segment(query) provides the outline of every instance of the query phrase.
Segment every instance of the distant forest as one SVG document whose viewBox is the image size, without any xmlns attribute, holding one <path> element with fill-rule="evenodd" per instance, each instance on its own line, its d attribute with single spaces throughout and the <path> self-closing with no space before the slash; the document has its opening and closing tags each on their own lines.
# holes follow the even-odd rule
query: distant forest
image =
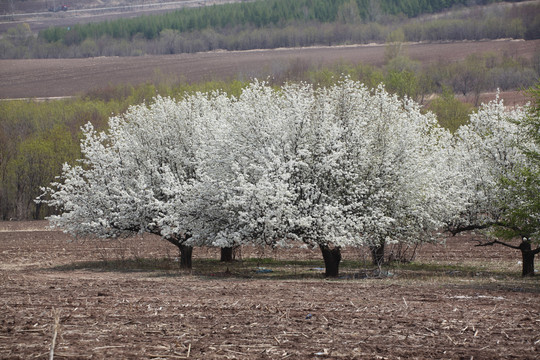
<svg viewBox="0 0 540 360">
<path fill-rule="evenodd" d="M 62 58 L 104 56 L 134 56 L 148 54 L 166 54 L 200 52 L 220 49 L 229 50 L 326 45 L 395 41 L 433 41 L 514 38 L 535 39 L 540 38 L 540 4 L 534 3 L 503 7 L 477 7 L 501 1 L 491 0 L 420 0 L 260 0 L 253 2 L 246 2 L 197 8 L 188 8 L 160 15 L 153 15 L 66 27 L 52 27 L 34 36 L 29 26 L 25 24 L 10 29 L 0 40 L 0 58 Z M 435 16 L 419 16 L 443 11 L 451 8 L 455 11 Z M 400 36 L 395 38 L 396 30 Z"/>
<path fill-rule="evenodd" d="M 103 36 L 110 36 L 116 39 L 131 39 L 135 36 L 141 35 L 147 39 L 155 39 L 165 28 L 184 32 L 199 31 L 210 28 L 217 29 L 233 28 L 239 26 L 251 25 L 257 28 L 282 25 L 291 22 L 314 22 L 326 23 L 338 21 L 344 22 L 371 21 L 379 21 L 381 16 L 403 14 L 409 17 L 413 17 L 423 13 L 437 12 L 458 4 L 466 5 L 469 0 L 383 0 L 379 1 L 369 0 L 298 0 L 294 1 L 286 0 L 266 0 L 253 2 L 229 4 L 191 9 L 183 9 L 162 15 L 144 16 L 133 19 L 123 19 L 95 24 L 75 25 L 73 29 L 59 28 L 53 28 L 43 31 L 41 35 L 47 42 L 55 42 L 66 38 L 66 34 L 70 31 L 77 32 L 77 40 L 83 41 L 88 38 L 99 38 Z M 485 0 L 478 3 L 484 4 L 494 2 L 493 0 Z"/>
</svg>

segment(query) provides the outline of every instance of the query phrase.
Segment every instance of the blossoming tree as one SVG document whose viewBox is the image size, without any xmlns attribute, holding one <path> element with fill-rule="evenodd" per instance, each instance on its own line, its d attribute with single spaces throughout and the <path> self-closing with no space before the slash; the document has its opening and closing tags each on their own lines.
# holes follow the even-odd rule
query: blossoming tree
<svg viewBox="0 0 540 360">
<path fill-rule="evenodd" d="M 478 112 L 471 116 L 469 124 L 460 128 L 457 133 L 456 159 L 462 164 L 460 169 L 463 191 L 461 195 L 467 205 L 458 217 L 451 223 L 450 230 L 455 234 L 461 231 L 481 229 L 489 229 L 488 234 L 496 238 L 491 241 L 479 244 L 479 246 L 498 244 L 520 250 L 522 255 L 522 276 L 534 276 L 534 256 L 540 252 L 540 247 L 533 249 L 533 243 L 538 241 L 540 226 L 539 200 L 540 192 L 540 165 L 538 161 L 540 145 L 538 132 L 539 120 L 537 107 L 507 109 L 499 99 L 481 106 Z M 501 240 L 519 237 L 522 242 L 517 246 Z"/>
<path fill-rule="evenodd" d="M 199 222 L 200 234 L 218 244 L 226 244 L 234 238 L 235 243 L 254 243 L 275 246 L 285 246 L 296 240 L 321 249 L 325 263 L 327 276 L 337 276 L 341 257 L 340 247 L 369 245 L 373 249 L 374 261 L 382 261 L 385 243 L 401 241 L 410 242 L 433 240 L 433 233 L 457 208 L 455 197 L 449 195 L 454 186 L 454 172 L 450 162 L 450 134 L 438 126 L 433 115 L 423 115 L 415 102 L 398 100 L 381 89 L 371 92 L 357 82 L 346 80 L 330 88 L 314 90 L 310 85 L 289 85 L 278 91 L 260 83 L 253 83 L 232 106 L 234 119 L 227 121 L 229 129 L 222 148 L 214 149 L 219 155 L 210 158 L 203 168 L 207 178 L 198 199 L 212 199 L 191 208 L 207 208 Z"/>
<path fill-rule="evenodd" d="M 184 203 L 189 196 L 192 186 L 197 180 L 197 168 L 204 153 L 205 144 L 217 133 L 210 128 L 216 124 L 220 109 L 227 109 L 228 98 L 217 94 L 210 97 L 202 94 L 196 94 L 178 102 L 167 98 L 157 97 L 150 106 L 140 105 L 131 107 L 124 115 L 110 118 L 108 131 L 98 132 L 88 123 L 83 130 L 84 137 L 81 143 L 83 158 L 79 164 L 74 166 L 64 165 L 61 181 L 52 184 L 38 200 L 58 209 L 62 214 L 48 218 L 51 224 L 75 236 L 117 237 L 146 232 L 159 235 L 180 249 L 182 267 L 191 267 L 192 242 L 190 227 L 186 222 Z"/>
</svg>

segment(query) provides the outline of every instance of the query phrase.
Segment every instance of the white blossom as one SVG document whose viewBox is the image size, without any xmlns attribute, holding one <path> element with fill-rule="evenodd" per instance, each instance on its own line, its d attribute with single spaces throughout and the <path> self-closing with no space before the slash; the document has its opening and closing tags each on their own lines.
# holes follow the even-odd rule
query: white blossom
<svg viewBox="0 0 540 360">
<path fill-rule="evenodd" d="M 137 232 L 151 232 L 166 237 L 179 237 L 189 233 L 186 244 L 199 245 L 230 246 L 234 244 L 265 244 L 273 246 L 288 246 L 293 241 L 301 241 L 310 246 L 326 245 L 347 246 L 377 245 L 399 241 L 411 242 L 431 240 L 435 230 L 464 206 L 455 195 L 460 189 L 451 134 L 440 128 L 433 114 L 423 114 L 416 103 L 390 95 L 381 87 L 373 91 L 354 81 L 345 80 L 332 87 L 317 89 L 305 84 L 289 84 L 278 90 L 256 80 L 237 99 L 218 93 L 192 95 L 180 101 L 157 97 L 150 106 L 132 106 L 124 116 L 110 118 L 108 131 L 98 132 L 89 124 L 85 128 L 81 145 L 84 157 L 79 165 L 64 167 L 61 180 L 46 190 L 41 200 L 63 212 L 50 218 L 51 223 L 74 235 L 120 236 Z"/>
</svg>

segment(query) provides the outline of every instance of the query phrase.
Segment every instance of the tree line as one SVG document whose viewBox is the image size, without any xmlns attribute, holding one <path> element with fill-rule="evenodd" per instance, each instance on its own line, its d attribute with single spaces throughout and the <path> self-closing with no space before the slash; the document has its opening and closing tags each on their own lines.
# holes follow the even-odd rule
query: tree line
<svg viewBox="0 0 540 360">
<path fill-rule="evenodd" d="M 221 49 L 227 50 L 348 44 L 356 43 L 384 42 L 398 29 L 403 32 L 403 41 L 441 41 L 495 39 L 501 38 L 538 39 L 540 34 L 540 5 L 533 3 L 500 9 L 472 10 L 468 7 L 437 18 L 421 17 L 408 19 L 405 15 L 437 11 L 458 4 L 465 7 L 465 1 L 412 1 L 419 6 L 407 6 L 405 1 L 313 1 L 263 1 L 215 6 L 198 9 L 187 9 L 159 16 L 146 16 L 134 19 L 123 19 L 101 23 L 78 25 L 68 28 L 55 27 L 40 32 L 36 39 L 28 25 L 22 24 L 8 30 L 0 42 L 0 58 L 59 58 L 105 56 L 137 56 L 147 54 L 167 54 L 200 52 Z"/>
<path fill-rule="evenodd" d="M 403 0 L 399 1 L 391 0 L 374 1 L 370 0 L 337 0 L 333 1 L 315 0 L 300 0 L 296 1 L 278 0 L 264 0 L 266 1 L 245 2 L 197 8 L 186 8 L 162 15 L 153 15 L 138 17 L 134 19 L 121 19 L 99 23 L 76 25 L 72 28 L 76 36 L 71 35 L 72 41 L 82 41 L 88 38 L 98 38 L 104 35 L 108 35 L 114 38 L 130 39 L 137 35 L 141 35 L 148 39 L 152 39 L 159 36 L 160 32 L 166 29 L 176 30 L 182 33 L 203 30 L 209 28 L 219 29 L 232 28 L 239 26 L 250 25 L 259 28 L 271 25 L 282 25 L 291 21 L 327 23 L 339 20 L 345 22 L 372 19 L 376 19 L 385 15 L 392 15 L 403 14 L 409 17 L 413 17 L 423 13 L 437 12 L 455 5 L 466 5 L 469 1 L 461 0 Z M 48 42 L 55 42 L 65 38 L 71 29 L 54 27 L 44 31 L 39 34 Z M 495 1 L 479 1 L 483 4 L 490 3 Z"/>
<path fill-rule="evenodd" d="M 501 244 L 521 251 L 524 276 L 534 276 L 534 258 L 540 247 L 532 248 L 540 233 L 540 184 L 539 127 L 540 87 L 531 90 L 535 103 L 532 107 L 508 109 L 498 99 L 483 105 L 453 134 L 440 126 L 432 113 L 424 113 L 415 101 L 389 94 L 382 86 L 372 89 L 345 77 L 332 86 L 316 88 L 306 83 L 287 84 L 279 88 L 255 80 L 243 88 L 239 96 L 230 96 L 222 92 L 196 93 L 177 100 L 157 96 L 148 104 L 132 106 L 123 115 L 111 117 L 106 131 L 98 131 L 90 122 L 84 126 L 81 144 L 82 160 L 74 165 L 64 164 L 60 178 L 44 188 L 36 203 L 56 208 L 60 213 L 49 218 L 52 225 L 78 237 L 117 238 L 142 233 L 153 233 L 178 247 L 183 268 L 190 268 L 193 248 L 199 246 L 231 247 L 241 245 L 288 247 L 298 243 L 321 250 L 327 277 L 338 277 L 342 247 L 370 247 L 374 264 L 384 263 L 386 246 L 394 243 L 410 244 L 435 241 L 442 230 L 456 233 L 473 229 L 490 229 L 496 240 L 481 245 Z M 517 236 L 522 240 L 518 247 L 502 240 Z"/>
</svg>

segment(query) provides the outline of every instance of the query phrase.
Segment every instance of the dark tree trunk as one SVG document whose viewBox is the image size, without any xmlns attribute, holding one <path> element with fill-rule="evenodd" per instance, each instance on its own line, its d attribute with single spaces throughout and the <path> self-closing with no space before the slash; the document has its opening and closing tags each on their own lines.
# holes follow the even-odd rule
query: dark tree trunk
<svg viewBox="0 0 540 360">
<path fill-rule="evenodd" d="M 536 254 L 540 253 L 540 246 L 533 250 L 532 245 L 530 239 L 523 237 L 521 242 L 519 246 L 512 245 L 498 240 L 494 240 L 490 242 L 481 244 L 475 246 L 490 246 L 496 244 L 500 244 L 507 247 L 514 249 L 520 250 L 522 255 L 522 276 L 535 276 L 534 265 L 534 258 Z"/>
<path fill-rule="evenodd" d="M 35 206 L 33 219 L 35 220 L 39 220 L 40 213 L 41 211 L 42 203 L 36 203 Z"/>
<path fill-rule="evenodd" d="M 340 248 L 336 247 L 332 249 L 327 245 L 320 245 L 321 250 L 325 264 L 325 277 L 338 277 L 339 273 L 339 266 L 341 259 L 341 255 Z"/>
<path fill-rule="evenodd" d="M 180 252 L 180 267 L 183 269 L 191 269 L 192 267 L 192 258 L 193 246 L 181 245 L 179 246 Z"/>
<path fill-rule="evenodd" d="M 383 264 L 384 260 L 385 242 L 382 242 L 382 243 L 375 245 L 370 246 L 371 253 L 372 257 L 373 265 L 379 266 L 379 265 Z"/>
<path fill-rule="evenodd" d="M 530 241 L 524 241 L 520 244 L 519 248 L 522 254 L 522 277 L 529 276 L 535 276 L 534 269 L 534 261 L 535 253 L 532 249 Z"/>
<path fill-rule="evenodd" d="M 185 269 L 192 269 L 192 256 L 193 248 L 192 246 L 184 245 L 184 242 L 192 236 L 189 234 L 185 234 L 180 240 L 177 236 L 165 237 L 165 240 L 178 247 L 180 254 L 180 268 Z"/>
<path fill-rule="evenodd" d="M 221 248 L 221 254 L 220 261 L 223 262 L 232 262 L 233 260 L 233 252 L 234 248 L 232 247 L 223 247 L 225 248 Z"/>
<path fill-rule="evenodd" d="M 191 258 L 193 254 L 193 246 L 185 245 L 184 246 L 184 242 L 190 238 L 191 234 L 188 233 L 181 237 L 175 236 L 165 237 L 165 241 L 166 240 L 175 246 L 180 250 L 180 268 L 185 269 L 191 269 Z"/>
</svg>

